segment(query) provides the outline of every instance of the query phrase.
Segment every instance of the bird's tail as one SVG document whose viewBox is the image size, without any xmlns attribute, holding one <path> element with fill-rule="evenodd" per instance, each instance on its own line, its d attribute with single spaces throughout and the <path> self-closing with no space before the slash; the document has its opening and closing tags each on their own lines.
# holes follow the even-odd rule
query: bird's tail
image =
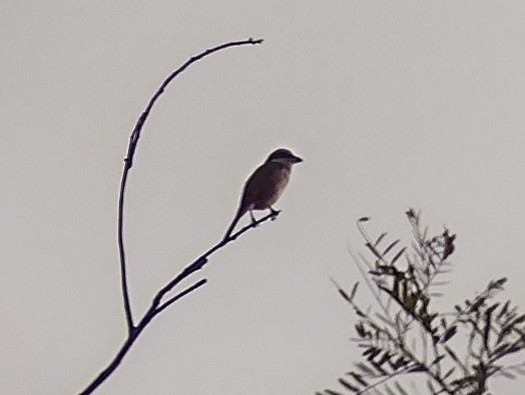
<svg viewBox="0 0 525 395">
<path fill-rule="evenodd" d="M 223 240 L 227 239 L 230 236 L 239 220 L 248 210 L 244 207 L 240 206 L 236 214 L 228 228 L 224 237 Z"/>
</svg>

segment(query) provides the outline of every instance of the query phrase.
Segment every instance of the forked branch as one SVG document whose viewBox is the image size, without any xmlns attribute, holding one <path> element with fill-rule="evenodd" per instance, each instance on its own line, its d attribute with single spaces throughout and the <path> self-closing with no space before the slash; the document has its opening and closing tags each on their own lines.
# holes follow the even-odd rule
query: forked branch
<svg viewBox="0 0 525 395">
<path fill-rule="evenodd" d="M 206 279 L 202 279 L 167 300 L 162 299 L 183 280 L 202 268 L 207 262 L 209 256 L 245 232 L 263 222 L 276 217 L 274 212 L 246 226 L 228 238 L 221 241 L 207 251 L 185 268 L 154 296 L 150 307 L 136 325 L 134 321 L 132 311 L 127 280 L 124 240 L 124 199 L 128 176 L 133 164 L 136 148 L 140 138 L 142 128 L 148 117 L 152 108 L 167 86 L 191 65 L 209 55 L 228 48 L 246 45 L 254 45 L 262 43 L 262 39 L 251 39 L 228 42 L 206 50 L 192 57 L 167 77 L 149 101 L 146 108 L 139 118 L 130 136 L 120 185 L 118 211 L 118 241 L 121 275 L 121 284 L 127 328 L 127 335 L 126 339 L 113 359 L 99 374 L 80 394 L 85 395 L 91 394 L 98 387 L 113 373 L 138 337 L 150 322 L 159 314 L 178 300 L 206 284 Z"/>
</svg>

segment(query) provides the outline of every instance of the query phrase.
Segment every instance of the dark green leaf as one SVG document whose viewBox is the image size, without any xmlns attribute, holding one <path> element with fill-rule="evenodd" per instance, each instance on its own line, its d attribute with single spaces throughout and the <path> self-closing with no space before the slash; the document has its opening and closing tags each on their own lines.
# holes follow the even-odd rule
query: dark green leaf
<svg viewBox="0 0 525 395">
<path fill-rule="evenodd" d="M 498 308 L 500 304 L 501 303 L 495 303 L 493 304 L 488 308 L 487 309 L 485 312 L 485 314 L 492 314 L 494 310 Z"/>
<path fill-rule="evenodd" d="M 392 259 L 390 263 L 392 265 L 405 253 L 406 249 L 406 247 L 403 247 Z"/>
<path fill-rule="evenodd" d="M 361 370 L 364 373 L 369 375 L 373 375 L 374 373 L 375 372 L 371 369 L 365 364 L 361 362 L 359 362 L 355 364 L 357 368 Z"/>
<path fill-rule="evenodd" d="M 462 365 L 462 363 L 455 353 L 450 347 L 446 346 L 445 347 L 447 353 L 457 364 Z"/>
<path fill-rule="evenodd" d="M 423 372 L 428 370 L 426 366 L 420 363 L 419 363 L 415 365 L 408 370 L 407 373 L 412 373 Z"/>
<path fill-rule="evenodd" d="M 436 392 L 430 380 L 426 380 L 427 386 L 430 391 L 430 393 L 431 395 L 435 395 L 436 393 Z"/>
<path fill-rule="evenodd" d="M 370 332 L 365 330 L 363 324 L 359 322 L 360 323 L 355 324 L 355 328 L 357 333 L 359 337 L 363 338 L 367 338 L 371 337 L 371 333 Z"/>
<path fill-rule="evenodd" d="M 357 392 L 359 391 L 359 387 L 356 387 L 348 382 L 341 378 L 340 379 L 339 377 L 338 382 L 342 385 L 347 389 L 353 392 Z"/>
<path fill-rule="evenodd" d="M 503 277 L 494 281 L 489 282 L 489 284 L 488 288 L 491 289 L 502 289 L 506 282 L 507 282 L 507 278 L 505 277 Z"/>
<path fill-rule="evenodd" d="M 365 387 L 368 386 L 368 383 L 363 379 L 361 375 L 357 374 L 358 373 L 351 372 L 350 374 L 354 379 L 354 380 L 360 384 Z"/>
<path fill-rule="evenodd" d="M 377 246 L 381 241 L 387 234 L 386 232 L 385 232 L 381 234 L 377 239 L 374 244 L 374 246 Z"/>
<path fill-rule="evenodd" d="M 394 384 L 399 392 L 403 395 L 409 395 L 403 388 L 399 383 L 399 382 L 396 381 Z"/>
<path fill-rule="evenodd" d="M 374 350 L 373 350 L 368 354 L 367 359 L 368 361 L 372 361 L 377 355 L 381 353 L 381 350 L 379 349 L 374 348 Z M 375 368 L 375 364 L 374 362 L 374 366 Z"/>
<path fill-rule="evenodd" d="M 376 248 L 369 243 L 365 243 L 365 245 L 378 259 L 382 259 L 383 258 L 382 256 Z"/>
<path fill-rule="evenodd" d="M 399 239 L 398 239 L 394 241 L 389 245 L 386 248 L 383 252 L 382 255 L 385 256 L 391 249 L 397 245 L 400 241 Z"/>
<path fill-rule="evenodd" d="M 501 354 L 503 354 L 507 351 L 510 346 L 510 344 L 508 343 L 501 343 L 500 345 L 495 348 L 492 352 L 494 356 L 498 356 Z"/>
<path fill-rule="evenodd" d="M 502 328 L 498 336 L 498 343 L 511 332 L 512 328 L 512 325 L 507 325 Z"/>
<path fill-rule="evenodd" d="M 372 360 L 370 360 L 371 365 L 382 375 L 387 375 L 388 373 L 382 367 Z"/>
<path fill-rule="evenodd" d="M 515 326 L 518 324 L 519 324 L 525 321 L 525 314 L 524 314 L 520 316 L 513 321 L 512 325 Z"/>
<path fill-rule="evenodd" d="M 390 360 L 391 356 L 390 352 L 389 351 L 385 351 L 382 357 L 377 361 L 378 365 L 382 366 L 385 362 Z"/>
<path fill-rule="evenodd" d="M 405 213 L 409 219 L 415 219 L 419 216 L 418 215 L 413 208 L 409 208 L 409 210 L 405 212 Z"/>
<path fill-rule="evenodd" d="M 353 301 L 354 298 L 358 288 L 359 284 L 359 282 L 356 282 L 353 287 L 350 295 L 350 301 Z"/>
<path fill-rule="evenodd" d="M 444 357 L 445 359 L 445 355 L 444 354 L 437 356 L 430 364 L 430 366 L 432 366 L 439 363 Z"/>
<path fill-rule="evenodd" d="M 508 371 L 502 370 L 498 372 L 500 373 L 498 374 L 500 374 L 509 379 L 515 379 L 516 377 L 515 375 Z"/>
<path fill-rule="evenodd" d="M 457 235 L 453 234 L 449 234 L 448 228 L 447 230 L 446 228 L 442 235 L 444 240 L 443 251 L 443 255 L 442 259 L 444 260 L 453 253 L 455 248 L 454 245 L 454 241 Z"/>
<path fill-rule="evenodd" d="M 486 310 L 485 319 L 485 325 L 483 333 L 483 344 L 486 350 L 488 351 L 489 347 L 489 338 L 491 326 L 491 312 L 494 310 L 490 310 L 490 308 Z"/>
<path fill-rule="evenodd" d="M 505 303 L 497 317 L 499 319 L 508 312 L 508 309 L 510 304 L 510 300 L 506 300 L 508 301 Z"/>
<path fill-rule="evenodd" d="M 385 384 L 385 386 L 384 386 L 386 391 L 388 395 L 396 395 L 394 391 L 391 390 L 389 386 Z"/>
<path fill-rule="evenodd" d="M 349 296 L 342 288 L 338 288 L 339 295 L 340 294 L 347 302 L 351 302 L 351 300 Z"/>
<path fill-rule="evenodd" d="M 448 371 L 447 371 L 443 377 L 443 379 L 447 379 L 450 375 L 452 375 L 455 370 L 455 368 L 452 368 Z"/>
<path fill-rule="evenodd" d="M 392 368 L 394 371 L 402 367 L 404 367 L 407 365 L 408 361 L 404 358 L 401 356 L 394 361 L 390 360 L 389 363 Z"/>
</svg>

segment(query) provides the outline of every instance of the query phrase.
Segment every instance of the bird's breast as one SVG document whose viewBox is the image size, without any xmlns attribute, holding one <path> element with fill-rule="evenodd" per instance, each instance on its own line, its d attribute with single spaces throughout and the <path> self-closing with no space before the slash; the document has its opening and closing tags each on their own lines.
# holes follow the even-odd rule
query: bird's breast
<svg viewBox="0 0 525 395">
<path fill-rule="evenodd" d="M 284 166 L 274 166 L 268 174 L 268 178 L 265 183 L 265 187 L 260 192 L 259 197 L 253 207 L 260 210 L 266 209 L 275 204 L 282 194 L 288 183 L 290 176 L 290 169 Z"/>
</svg>

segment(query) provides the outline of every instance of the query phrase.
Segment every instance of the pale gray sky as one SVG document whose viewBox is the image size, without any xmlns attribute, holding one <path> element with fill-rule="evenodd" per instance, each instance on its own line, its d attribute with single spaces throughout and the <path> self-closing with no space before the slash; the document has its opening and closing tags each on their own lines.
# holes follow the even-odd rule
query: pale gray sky
<svg viewBox="0 0 525 395">
<path fill-rule="evenodd" d="M 146 124 L 129 181 L 126 224 L 129 279 L 135 317 L 143 313 L 155 291 L 195 257 L 221 237 L 234 213 L 244 179 L 276 147 L 287 146 L 306 160 L 296 167 L 289 187 L 277 207 L 284 211 L 276 222 L 264 224 L 216 255 L 202 273 L 210 283 L 160 316 L 141 337 L 118 370 L 96 394 L 308 394 L 326 387 L 336 387 L 336 380 L 359 356 L 349 340 L 355 319 L 327 278 L 332 276 L 348 289 L 359 277 L 347 249 L 363 250 L 354 220 L 366 214 L 375 218 L 371 228 L 409 239 L 409 228 L 402 213 L 410 206 L 423 209 L 425 221 L 437 232 L 445 222 L 458 236 L 458 248 L 443 305 L 453 304 L 473 295 L 494 277 L 509 276 L 508 296 L 523 307 L 525 216 L 522 206 L 525 193 L 523 148 L 525 119 L 525 4 L 521 1 L 403 1 L 286 1 L 2 1 L 0 7 L 1 88 L 0 101 L 1 147 L 0 311 L 3 317 L 0 332 L 0 392 L 7 394 L 73 394 L 82 389 L 111 358 L 125 337 L 125 324 L 120 293 L 116 230 L 117 192 L 128 138 L 135 121 L 162 80 L 190 56 L 222 42 L 252 37 L 266 39 L 262 46 L 229 49 L 193 66 L 165 92 Z M 494 394 L 516 393 L 525 380 L 495 382 Z"/>
</svg>

